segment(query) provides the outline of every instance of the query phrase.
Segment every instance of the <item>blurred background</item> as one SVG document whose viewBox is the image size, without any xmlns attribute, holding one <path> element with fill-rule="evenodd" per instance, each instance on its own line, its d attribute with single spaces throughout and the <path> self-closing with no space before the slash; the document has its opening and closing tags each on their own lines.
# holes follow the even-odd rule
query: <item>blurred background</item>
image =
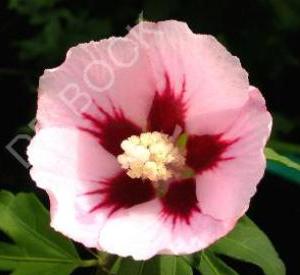
<svg viewBox="0 0 300 275">
<path fill-rule="evenodd" d="M 118 36 L 126 34 L 126 26 L 133 26 L 142 11 L 145 20 L 153 20 L 176 19 L 186 21 L 194 32 L 207 33 L 214 35 L 235 55 L 239 57 L 243 65 L 249 73 L 251 83 L 261 89 L 267 101 L 268 107 L 274 118 L 273 134 L 269 145 L 281 153 L 300 162 L 300 114 L 299 110 L 300 48 L 300 0 L 246 0 L 242 1 L 230 0 L 146 0 L 142 1 L 132 0 L 112 0 L 108 1 L 84 0 L 71 1 L 63 0 L 0 0 L 0 32 L 1 46 L 0 57 L 1 123 L 0 189 L 7 189 L 15 192 L 24 191 L 28 192 L 35 191 L 46 206 L 49 202 L 43 191 L 36 189 L 29 176 L 28 171 L 6 148 L 8 146 L 26 160 L 25 151 L 29 137 L 34 134 L 29 124 L 35 116 L 38 80 L 44 69 L 57 66 L 63 61 L 68 48 L 81 42 L 96 40 L 113 35 Z M 269 236 L 287 266 L 288 274 L 300 275 L 300 265 L 298 249 L 300 242 L 300 173 L 283 167 L 275 163 L 269 162 L 265 177 L 260 184 L 248 214 Z M 263 274 L 259 269 L 251 265 L 238 263 L 228 259 L 231 265 L 244 275 Z M 79 246 L 81 253 L 86 254 L 85 249 Z M 81 274 L 79 270 L 73 274 Z"/>
</svg>

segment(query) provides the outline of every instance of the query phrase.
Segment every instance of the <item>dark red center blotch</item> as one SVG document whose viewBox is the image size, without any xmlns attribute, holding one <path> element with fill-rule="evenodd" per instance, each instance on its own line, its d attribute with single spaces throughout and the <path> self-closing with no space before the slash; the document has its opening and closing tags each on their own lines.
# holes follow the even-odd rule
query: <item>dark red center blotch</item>
<svg viewBox="0 0 300 275">
<path fill-rule="evenodd" d="M 171 86 L 169 77 L 166 73 L 165 77 L 166 81 L 165 88 L 162 92 L 156 92 L 154 97 L 148 118 L 148 131 L 155 131 L 162 132 L 169 135 L 172 135 L 174 131 L 176 126 L 180 126 L 184 131 L 184 122 L 186 110 L 186 105 L 183 99 L 184 94 L 185 90 L 185 84 L 183 81 L 182 89 L 177 96 Z"/>
<path fill-rule="evenodd" d="M 222 157 L 222 155 L 229 146 L 236 141 L 230 141 L 222 140 L 222 135 L 202 135 L 200 136 L 196 135 L 192 135 L 188 137 L 186 149 L 187 149 L 186 163 L 190 167 L 198 174 L 204 171 L 215 167 L 219 161 L 228 160 L 234 157 L 226 158 Z"/>
<path fill-rule="evenodd" d="M 100 194 L 102 195 L 101 202 L 91 209 L 90 212 L 93 212 L 99 209 L 110 209 L 110 215 L 123 208 L 127 209 L 134 206 L 151 200 L 155 197 L 155 190 L 150 181 L 149 180 L 135 179 L 130 178 L 125 172 L 121 172 L 121 173 L 114 177 L 105 181 L 100 182 L 101 187 L 97 190 L 84 194 L 87 195 L 95 195 Z"/>
<path fill-rule="evenodd" d="M 200 212 L 200 210 L 196 194 L 196 183 L 194 178 L 188 178 L 190 179 L 185 179 L 177 181 L 170 182 L 169 188 L 167 192 L 161 199 L 163 207 L 162 214 L 164 218 L 172 218 L 174 226 L 178 221 L 185 222 L 190 225 L 190 220 L 194 212 Z"/>
<path fill-rule="evenodd" d="M 92 129 L 84 127 L 80 127 L 80 129 L 89 133 L 96 137 L 104 148 L 111 153 L 116 156 L 122 153 L 123 151 L 120 146 L 121 142 L 129 137 L 133 135 L 141 135 L 142 129 L 134 123 L 125 117 L 121 109 L 112 108 L 114 113 L 110 114 L 104 110 L 99 106 L 96 105 L 102 117 L 97 116 L 97 117 L 87 113 L 82 114 L 83 118 L 91 122 L 91 124 L 93 127 Z"/>
</svg>

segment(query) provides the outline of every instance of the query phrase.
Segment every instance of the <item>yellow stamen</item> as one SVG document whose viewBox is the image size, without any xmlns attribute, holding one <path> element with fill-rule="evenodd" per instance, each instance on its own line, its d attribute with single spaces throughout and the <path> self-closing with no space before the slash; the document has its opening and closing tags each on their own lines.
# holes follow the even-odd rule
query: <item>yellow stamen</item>
<svg viewBox="0 0 300 275">
<path fill-rule="evenodd" d="M 123 169 L 127 169 L 127 174 L 132 178 L 140 178 L 147 179 L 154 181 L 166 180 L 176 175 L 176 173 L 184 167 L 185 163 L 185 158 L 179 148 L 175 146 L 172 140 L 168 135 L 157 132 L 146 132 L 148 133 L 143 133 L 139 136 L 134 135 L 121 142 L 121 147 L 124 151 L 124 153 L 118 156 L 117 159 Z"/>
</svg>

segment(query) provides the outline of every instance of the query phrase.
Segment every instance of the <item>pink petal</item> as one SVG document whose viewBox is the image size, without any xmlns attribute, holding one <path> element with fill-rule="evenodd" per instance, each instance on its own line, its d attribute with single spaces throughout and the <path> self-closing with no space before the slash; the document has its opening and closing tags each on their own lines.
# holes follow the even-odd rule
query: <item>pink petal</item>
<svg viewBox="0 0 300 275">
<path fill-rule="evenodd" d="M 165 21 L 156 23 L 144 22 L 139 24 L 130 31 L 128 37 L 139 41 L 146 51 L 149 58 L 157 87 L 155 91 L 163 91 L 165 86 L 165 74 L 169 77 L 173 93 L 180 98 L 183 85 L 186 91 L 182 102 L 186 102 L 187 108 L 186 116 L 187 121 L 200 114 L 238 107 L 244 104 L 248 97 L 248 88 L 249 86 L 247 74 L 242 68 L 238 58 L 231 55 L 213 36 L 193 34 L 186 24 L 178 21 Z M 166 117 L 173 114 L 169 112 L 165 112 Z"/>
<path fill-rule="evenodd" d="M 90 122 L 82 118 L 82 113 L 87 113 L 96 117 L 103 117 L 96 105 L 100 106 L 107 113 L 113 116 L 114 108 L 122 110 L 126 118 L 141 127 L 145 129 L 147 117 L 155 91 L 155 87 L 153 84 L 153 79 L 147 56 L 137 43 L 127 38 L 120 38 L 122 37 L 81 44 L 72 48 L 68 52 L 65 62 L 57 68 L 45 70 L 44 75 L 40 78 L 39 89 L 39 96 L 37 118 L 41 127 L 52 126 L 64 126 L 91 127 Z"/>
<path fill-rule="evenodd" d="M 264 101 L 258 89 L 250 88 L 250 98 L 247 103 L 241 110 L 237 111 L 239 114 L 238 118 L 230 128 L 228 128 L 222 136 L 225 140 L 238 140 L 228 147 L 222 155 L 223 161 L 219 161 L 216 167 L 206 171 L 197 176 L 197 196 L 203 213 L 219 219 L 237 218 L 243 215 L 248 207 L 250 199 L 255 193 L 257 185 L 264 173 L 266 163 L 263 150 L 270 133 L 272 120 L 270 115 L 266 110 Z M 214 124 L 217 130 L 220 124 Z"/>
<path fill-rule="evenodd" d="M 222 221 L 214 219 L 210 216 L 199 213 L 195 213 L 190 222 L 190 224 L 182 223 L 177 224 L 176 227 L 171 230 L 169 228 L 169 240 L 168 245 L 160 254 L 173 254 L 178 255 L 195 253 L 196 252 L 205 249 L 217 240 L 222 237 L 229 233 L 233 228 L 237 220 L 230 220 Z M 170 222 L 163 225 L 170 228 Z"/>
<path fill-rule="evenodd" d="M 189 254 L 205 248 L 213 242 L 227 233 L 233 228 L 234 222 L 228 221 L 222 222 L 196 212 L 191 219 L 189 225 L 185 222 L 178 222 L 174 228 L 173 218 L 165 220 L 161 215 L 162 207 L 161 203 L 157 199 L 153 201 L 133 207 L 125 211 L 117 213 L 108 220 L 102 230 L 100 236 L 99 244 L 105 251 L 125 257 L 130 255 L 136 260 L 146 260 L 157 254 Z"/>
<path fill-rule="evenodd" d="M 240 113 L 239 112 L 240 108 L 232 108 L 234 109 L 229 109 L 206 113 L 204 114 L 200 114 L 194 117 L 189 119 L 186 123 L 186 131 L 191 135 L 208 135 L 213 136 L 218 135 L 225 132 L 239 117 Z"/>
<path fill-rule="evenodd" d="M 125 257 L 128 256 L 132 256 L 136 259 L 146 259 L 151 257 L 157 253 L 160 246 L 167 242 L 167 238 L 164 238 L 165 230 L 159 222 L 159 215 L 161 208 L 160 203 L 156 200 L 138 205 L 129 209 L 117 212 L 105 223 L 100 235 L 99 244 L 103 249 L 105 251 Z M 158 234 L 159 231 L 162 234 Z"/>
<path fill-rule="evenodd" d="M 33 139 L 28 149 L 29 162 L 34 166 L 31 171 L 31 175 L 39 187 L 44 189 L 49 193 L 51 208 L 51 224 L 55 229 L 72 238 L 90 247 L 96 247 L 100 230 L 108 215 L 108 211 L 95 212 L 91 213 L 90 209 L 95 206 L 101 198 L 97 197 L 88 197 L 83 194 L 99 187 L 97 181 L 103 179 L 113 176 L 120 172 L 120 168 L 114 157 L 105 151 L 92 136 L 76 129 L 58 128 L 50 128 L 41 129 Z"/>
<path fill-rule="evenodd" d="M 100 146 L 94 138 L 88 134 L 77 129 L 52 127 L 48 127 L 40 130 L 32 140 L 28 150 L 29 161 L 35 168 L 42 169 L 47 172 L 55 175 L 65 177 L 71 179 L 75 179 L 93 181 L 113 175 L 120 171 L 119 165 L 115 158 Z"/>
</svg>

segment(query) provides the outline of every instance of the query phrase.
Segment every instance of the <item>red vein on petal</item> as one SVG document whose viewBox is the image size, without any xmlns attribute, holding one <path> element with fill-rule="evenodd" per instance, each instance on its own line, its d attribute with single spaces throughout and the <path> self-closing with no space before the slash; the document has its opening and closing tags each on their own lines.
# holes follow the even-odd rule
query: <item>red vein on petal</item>
<svg viewBox="0 0 300 275">
<path fill-rule="evenodd" d="M 88 113 L 83 113 L 81 114 L 83 118 L 91 123 L 92 128 L 84 127 L 79 127 L 79 129 L 88 133 L 94 136 L 105 149 L 111 153 L 116 156 L 122 153 L 122 150 L 120 146 L 121 142 L 132 135 L 138 135 L 143 131 L 140 127 L 133 122 L 126 118 L 122 110 L 112 107 L 113 112 L 110 114 L 101 107 L 94 103 L 96 106 L 100 114 L 101 115 L 96 117 Z"/>
<path fill-rule="evenodd" d="M 222 155 L 226 150 L 230 146 L 239 139 L 236 139 L 231 141 L 227 140 L 223 140 L 221 134 L 217 135 L 192 135 L 188 137 L 187 146 L 186 145 L 187 152 L 186 161 L 187 165 L 193 169 L 198 174 L 203 172 L 203 171 L 211 169 L 217 166 L 218 162 L 222 161 L 226 161 L 234 159 L 234 157 L 223 157 Z"/>
<path fill-rule="evenodd" d="M 157 131 L 172 135 L 177 125 L 184 129 L 185 125 L 184 121 L 185 117 L 186 109 L 186 104 L 184 101 L 185 85 L 185 81 L 183 81 L 182 86 L 180 93 L 176 95 L 174 90 L 171 86 L 169 75 L 165 73 L 165 89 L 161 92 L 156 91 L 149 114 L 148 119 L 148 131 Z"/>
<path fill-rule="evenodd" d="M 175 226 L 177 222 L 184 222 L 189 225 L 193 215 L 196 212 L 200 213 L 201 212 L 197 198 L 196 193 L 196 183 L 194 178 L 185 179 L 171 182 L 169 188 L 167 192 L 161 199 L 162 204 L 163 206 L 162 215 L 164 219 L 172 218 L 173 226 Z"/>
<path fill-rule="evenodd" d="M 98 190 L 95 190 L 85 193 L 85 195 L 101 195 L 100 202 L 92 208 L 89 212 L 91 213 L 100 209 L 109 209 L 109 215 L 111 215 L 120 209 L 124 208 L 126 209 L 153 199 L 155 196 L 155 191 L 150 181 L 148 180 L 137 179 L 133 179 L 127 176 L 126 172 L 122 172 L 116 176 L 98 183 L 102 185 Z"/>
</svg>

